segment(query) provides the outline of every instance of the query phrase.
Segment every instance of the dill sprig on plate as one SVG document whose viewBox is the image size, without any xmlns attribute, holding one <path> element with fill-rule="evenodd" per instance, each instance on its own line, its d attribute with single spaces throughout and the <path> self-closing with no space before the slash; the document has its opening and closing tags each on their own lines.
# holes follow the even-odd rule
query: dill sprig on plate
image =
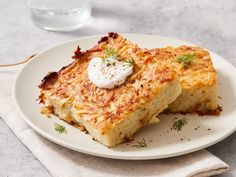
<svg viewBox="0 0 236 177">
<path fill-rule="evenodd" d="M 65 127 L 66 126 L 61 125 L 57 123 L 55 123 L 54 126 L 54 130 L 60 134 L 65 133 L 67 133 L 67 131 Z"/>
<path fill-rule="evenodd" d="M 186 118 L 182 118 L 182 119 L 177 120 L 173 123 L 172 128 L 178 132 L 182 130 L 182 127 L 186 125 L 187 123 L 187 119 Z"/>
<path fill-rule="evenodd" d="M 143 137 L 142 141 L 136 141 L 137 144 L 133 145 L 133 147 L 140 148 L 148 147 L 147 146 L 145 139 Z"/>
<path fill-rule="evenodd" d="M 193 60 L 196 56 L 196 54 L 194 53 L 192 54 L 184 54 L 178 57 L 177 60 L 178 62 L 183 64 L 184 66 L 188 66 Z"/>
</svg>

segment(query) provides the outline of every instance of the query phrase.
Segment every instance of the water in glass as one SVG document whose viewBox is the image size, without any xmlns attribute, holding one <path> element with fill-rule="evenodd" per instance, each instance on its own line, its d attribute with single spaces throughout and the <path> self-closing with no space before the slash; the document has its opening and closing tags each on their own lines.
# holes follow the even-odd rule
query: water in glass
<svg viewBox="0 0 236 177">
<path fill-rule="evenodd" d="M 91 14 L 91 9 L 88 0 L 27 0 L 27 4 L 30 10 L 32 19 L 35 25 L 47 30 L 58 31 L 71 31 L 76 29 L 84 25 L 88 21 Z"/>
</svg>

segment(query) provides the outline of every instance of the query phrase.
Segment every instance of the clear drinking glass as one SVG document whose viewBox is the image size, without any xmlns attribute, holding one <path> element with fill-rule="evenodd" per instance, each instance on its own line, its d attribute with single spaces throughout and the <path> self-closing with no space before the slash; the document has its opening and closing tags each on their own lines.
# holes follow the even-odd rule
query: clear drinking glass
<svg viewBox="0 0 236 177">
<path fill-rule="evenodd" d="M 26 0 L 28 8 L 30 9 L 31 17 L 35 25 L 46 30 L 57 31 L 71 31 L 76 29 L 82 26 L 88 21 L 90 16 L 91 16 L 91 10 L 89 0 Z"/>
</svg>

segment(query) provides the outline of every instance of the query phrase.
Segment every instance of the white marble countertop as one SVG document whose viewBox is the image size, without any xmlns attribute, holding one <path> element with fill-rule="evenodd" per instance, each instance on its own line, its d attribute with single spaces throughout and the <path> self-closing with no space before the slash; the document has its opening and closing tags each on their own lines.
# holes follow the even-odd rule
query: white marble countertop
<svg viewBox="0 0 236 177">
<path fill-rule="evenodd" d="M 34 26 L 30 20 L 28 12 L 23 0 L 14 0 L 8 1 L 4 0 L 0 0 L 0 63 L 6 63 L 19 61 L 32 54 L 63 41 L 83 36 L 95 34 L 103 34 L 109 31 L 154 34 L 182 39 L 209 49 L 225 58 L 236 67 L 236 4 L 235 0 L 192 0 L 194 1 L 181 0 L 177 1 L 173 0 L 141 0 L 137 1 L 125 0 L 116 1 L 112 0 L 92 1 L 93 11 L 93 17 L 90 24 L 76 31 L 68 33 L 59 33 L 44 31 Z M 0 177 L 50 177 L 49 173 L 32 154 L 15 136 L 0 118 Z M 207 149 L 230 165 L 231 170 L 219 176 L 224 177 L 236 176 L 236 133 L 217 144 Z"/>
</svg>

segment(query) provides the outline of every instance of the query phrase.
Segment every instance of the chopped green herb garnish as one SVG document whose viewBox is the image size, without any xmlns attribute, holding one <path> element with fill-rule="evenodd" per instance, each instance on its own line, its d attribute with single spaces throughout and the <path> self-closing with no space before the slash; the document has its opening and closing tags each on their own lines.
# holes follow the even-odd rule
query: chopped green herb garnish
<svg viewBox="0 0 236 177">
<path fill-rule="evenodd" d="M 181 118 L 183 119 L 176 120 L 172 126 L 174 130 L 178 131 L 177 132 L 181 131 L 183 126 L 187 124 L 187 119 L 185 118 Z"/>
<path fill-rule="evenodd" d="M 183 55 L 178 57 L 177 60 L 178 62 L 183 64 L 184 66 L 188 66 L 196 56 L 196 54 L 194 53 L 192 54 L 183 54 Z"/>
<path fill-rule="evenodd" d="M 102 57 L 102 61 L 105 63 L 111 64 L 114 63 L 114 60 L 109 58 L 117 58 L 118 56 L 117 51 L 115 49 L 108 46 L 106 46 L 103 48 L 105 55 L 103 59 Z M 135 63 L 133 59 L 132 58 L 128 60 L 123 60 L 122 63 L 123 61 L 124 65 L 129 66 L 131 66 Z"/>
<path fill-rule="evenodd" d="M 117 53 L 115 49 L 113 48 L 111 48 L 107 46 L 105 46 L 104 49 L 105 54 L 105 58 L 116 57 L 117 57 L 118 54 Z"/>
<path fill-rule="evenodd" d="M 133 145 L 133 147 L 140 148 L 148 147 L 147 146 L 145 139 L 143 137 L 142 141 L 136 141 L 137 144 Z"/>
<path fill-rule="evenodd" d="M 124 65 L 129 66 L 129 67 L 133 65 L 135 64 L 133 63 L 135 63 L 133 59 L 131 57 L 131 59 L 123 61 L 124 63 Z"/>
<path fill-rule="evenodd" d="M 54 130 L 60 134 L 65 133 L 67 133 L 67 131 L 65 127 L 66 126 L 61 125 L 57 123 L 55 123 L 54 126 Z"/>
<path fill-rule="evenodd" d="M 102 62 L 107 64 L 111 64 L 114 63 L 114 60 L 107 58 L 102 58 Z"/>
</svg>

